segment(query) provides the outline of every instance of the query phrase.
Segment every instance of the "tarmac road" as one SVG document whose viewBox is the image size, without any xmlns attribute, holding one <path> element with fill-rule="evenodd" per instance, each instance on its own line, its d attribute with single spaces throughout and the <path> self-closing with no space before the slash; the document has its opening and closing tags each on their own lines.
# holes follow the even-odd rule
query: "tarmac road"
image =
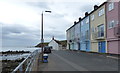
<svg viewBox="0 0 120 73">
<path fill-rule="evenodd" d="M 52 51 L 51 55 L 50 53 L 48 59 L 49 62 L 48 63 L 44 63 L 39 66 L 39 71 L 118 71 L 118 59 L 114 59 L 109 57 L 106 57 L 106 55 L 97 54 L 93 53 L 80 52 L 76 51 L 60 50 L 58 51 Z"/>
</svg>

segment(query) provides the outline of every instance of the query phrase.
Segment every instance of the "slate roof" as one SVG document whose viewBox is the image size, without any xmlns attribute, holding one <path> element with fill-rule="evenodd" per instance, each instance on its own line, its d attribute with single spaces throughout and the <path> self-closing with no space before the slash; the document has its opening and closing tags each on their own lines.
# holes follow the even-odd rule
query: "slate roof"
<svg viewBox="0 0 120 73">
<path fill-rule="evenodd" d="M 54 39 L 54 41 L 58 43 L 58 44 L 63 46 L 66 47 L 67 45 L 67 40 L 65 40 L 59 41 Z"/>
<path fill-rule="evenodd" d="M 54 41 L 58 43 L 59 44 L 61 44 L 60 41 L 54 39 Z"/>
</svg>

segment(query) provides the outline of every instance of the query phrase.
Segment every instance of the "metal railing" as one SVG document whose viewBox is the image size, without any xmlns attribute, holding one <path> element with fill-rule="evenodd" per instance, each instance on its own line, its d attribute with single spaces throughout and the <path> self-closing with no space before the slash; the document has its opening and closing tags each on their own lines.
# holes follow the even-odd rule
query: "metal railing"
<svg viewBox="0 0 120 73">
<path fill-rule="evenodd" d="M 92 38 L 97 40 L 104 39 L 105 39 L 105 35 L 103 30 L 103 32 L 99 32 L 97 31 L 93 33 L 92 34 Z"/>
<path fill-rule="evenodd" d="M 29 73 L 30 73 L 30 72 L 32 69 L 34 62 L 35 64 L 36 56 L 37 58 L 40 52 L 40 49 L 38 49 L 34 51 L 23 60 L 13 71 L 12 73 L 27 73 L 25 72 Z"/>
</svg>

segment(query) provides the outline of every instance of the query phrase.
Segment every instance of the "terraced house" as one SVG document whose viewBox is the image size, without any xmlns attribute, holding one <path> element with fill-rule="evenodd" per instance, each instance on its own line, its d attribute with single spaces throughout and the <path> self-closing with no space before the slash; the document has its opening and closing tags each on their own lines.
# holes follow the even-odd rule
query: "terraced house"
<svg viewBox="0 0 120 73">
<path fill-rule="evenodd" d="M 66 31 L 66 35 L 67 37 L 66 36 L 67 40 L 67 49 L 70 49 L 70 29 Z"/>
<path fill-rule="evenodd" d="M 74 41 L 75 35 L 75 28 L 74 25 L 71 29 L 71 38 L 70 42 L 71 40 L 70 49 L 72 50 L 76 49 L 74 47 L 74 43 L 75 39 Z"/>
<path fill-rule="evenodd" d="M 70 27 L 67 31 L 66 29 L 67 35 L 67 49 L 71 50 L 69 49 L 71 49 L 72 42 L 71 29 Z"/>
<path fill-rule="evenodd" d="M 108 2 L 106 5 L 107 11 L 106 9 L 107 23 L 107 40 L 108 46 L 107 44 L 108 49 L 108 53 L 116 54 L 120 54 L 120 49 L 119 51 L 120 47 L 120 1 L 118 2 Z"/>
<path fill-rule="evenodd" d="M 73 22 L 75 23 L 74 28 L 75 26 L 75 31 L 74 44 L 74 50 L 80 50 L 80 22 L 81 18 L 80 17 L 78 22 Z"/>
<path fill-rule="evenodd" d="M 74 43 L 75 39 L 74 41 L 75 37 L 75 29 L 74 25 L 71 27 L 67 30 L 66 29 L 67 35 L 67 49 L 74 50 L 75 48 L 74 47 L 75 41 Z M 75 23 L 74 22 L 74 24 L 75 24 Z"/>
<path fill-rule="evenodd" d="M 87 11 L 85 14 L 85 16 L 81 21 L 81 27 L 80 34 L 81 32 L 80 36 L 81 34 L 80 42 L 80 46 L 81 46 L 80 50 L 85 51 L 90 51 L 90 28 L 89 15 Z"/>
<path fill-rule="evenodd" d="M 103 4 L 98 7 L 97 5 L 94 6 L 94 10 L 90 13 L 90 23 L 91 27 L 90 25 L 91 31 L 91 51 L 94 52 L 106 53 L 107 50 L 106 45 L 106 12 L 105 14 L 106 8 L 106 2 L 103 3 Z"/>
<path fill-rule="evenodd" d="M 72 50 L 79 50 L 89 52 L 94 52 L 105 53 L 116 54 L 120 54 L 120 44 L 119 46 L 120 42 L 120 1 L 118 0 L 115 1 L 111 0 L 107 0 L 109 1 L 105 2 L 99 6 L 95 5 L 94 8 L 94 10 L 88 14 L 86 11 L 85 16 L 85 17 L 79 19 L 79 21 L 74 23 L 74 25 L 67 30 L 67 39 L 68 47 Z"/>
</svg>

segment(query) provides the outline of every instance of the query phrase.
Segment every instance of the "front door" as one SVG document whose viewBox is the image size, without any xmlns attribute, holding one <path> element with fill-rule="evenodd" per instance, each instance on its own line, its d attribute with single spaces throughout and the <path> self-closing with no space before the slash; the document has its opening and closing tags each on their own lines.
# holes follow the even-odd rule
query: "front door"
<svg viewBox="0 0 120 73">
<path fill-rule="evenodd" d="M 101 53 L 105 53 L 106 51 L 106 42 L 104 41 L 100 42 L 98 42 L 99 52 Z"/>
<path fill-rule="evenodd" d="M 80 50 L 80 43 L 76 43 L 78 44 L 78 50 Z"/>
<path fill-rule="evenodd" d="M 89 45 L 90 45 L 89 41 L 86 41 L 86 51 L 89 51 L 90 50 Z"/>
<path fill-rule="evenodd" d="M 69 51 L 70 49 L 70 43 L 69 45 Z"/>
<path fill-rule="evenodd" d="M 72 50 L 74 50 L 74 43 L 72 43 Z"/>
</svg>

